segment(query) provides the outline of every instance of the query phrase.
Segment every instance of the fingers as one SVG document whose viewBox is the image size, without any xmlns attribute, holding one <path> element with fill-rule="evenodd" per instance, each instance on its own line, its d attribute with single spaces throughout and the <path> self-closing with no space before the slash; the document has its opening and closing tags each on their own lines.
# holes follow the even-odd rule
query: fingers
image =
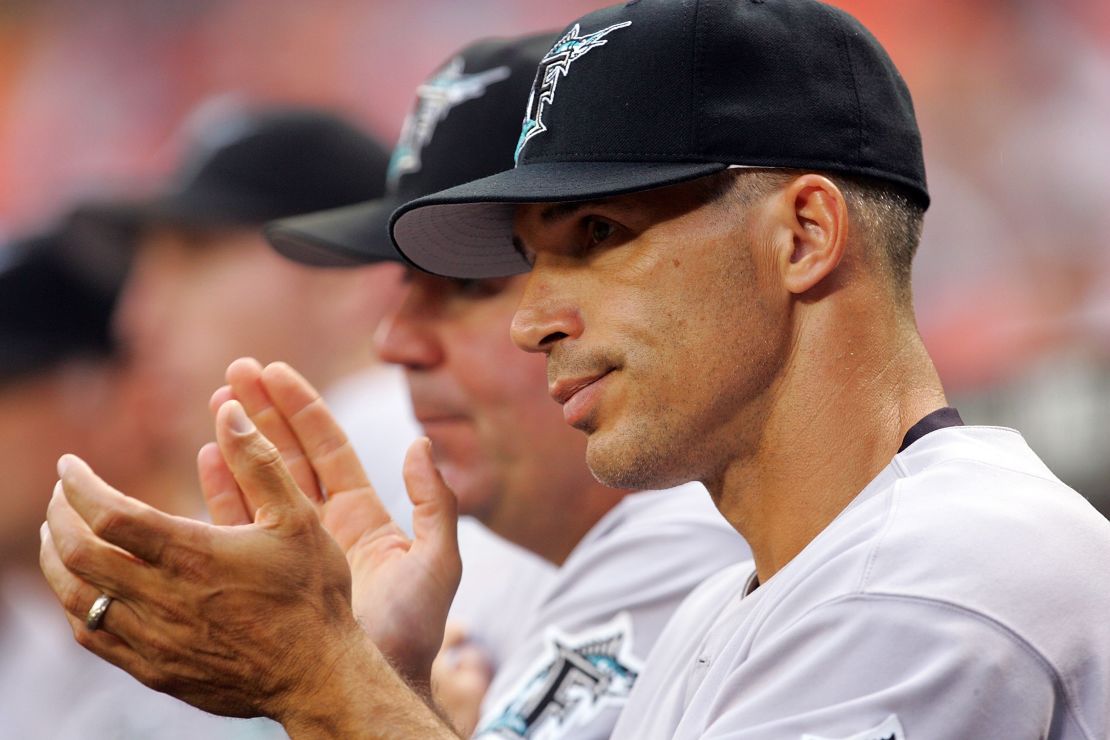
<svg viewBox="0 0 1110 740">
<path fill-rule="evenodd" d="M 493 674 L 492 665 L 488 657 L 478 646 L 464 639 L 461 643 L 445 648 L 437 657 L 433 664 L 432 675 L 433 694 L 436 701 L 446 713 L 457 731 L 464 737 L 470 737 L 479 721 L 481 703 L 491 683 Z"/>
<path fill-rule="evenodd" d="M 222 456 L 217 443 L 208 443 L 199 451 L 197 463 L 202 492 L 212 523 L 223 526 L 232 526 L 252 523 L 252 519 L 241 490 Z"/>
<path fill-rule="evenodd" d="M 62 606 L 76 641 L 89 651 L 128 672 L 148 685 L 152 685 L 152 677 L 147 676 L 149 666 L 136 649 L 120 635 L 140 635 L 141 621 L 128 602 L 115 596 L 103 617 L 98 630 L 90 630 L 86 624 L 88 612 L 97 598 L 104 593 L 73 575 L 61 560 L 48 526 L 44 523 L 41 529 L 40 567 L 49 585 Z"/>
<path fill-rule="evenodd" d="M 254 512 L 253 521 L 269 526 L 281 521 L 278 511 L 300 511 L 309 504 L 293 480 L 276 447 L 264 437 L 247 415 L 239 401 L 231 400 L 224 403 L 217 412 L 216 431 L 219 449 L 244 497 L 249 511 Z"/>
<path fill-rule="evenodd" d="M 86 463 L 74 455 L 64 455 L 59 461 L 60 480 L 48 509 L 48 523 L 63 556 L 73 551 L 73 556 L 80 559 L 78 567 L 86 567 L 84 559 L 90 546 L 89 541 L 97 538 L 150 563 L 160 563 L 164 544 L 180 527 L 176 520 L 146 504 L 116 491 L 96 475 Z M 79 575 L 87 575 L 77 570 Z"/>
<path fill-rule="evenodd" d="M 209 401 L 209 410 L 214 418 L 218 410 L 226 401 L 234 399 L 235 397 L 230 385 L 223 385 L 214 392 Z"/>
<path fill-rule="evenodd" d="M 241 404 L 265 437 L 276 446 L 292 476 L 302 491 L 314 501 L 322 501 L 324 497 L 319 485 L 316 472 L 306 455 L 301 443 L 286 419 L 271 400 L 262 381 L 263 368 L 258 361 L 251 358 L 240 358 L 229 365 L 226 375 L 231 393 Z"/>
<path fill-rule="evenodd" d="M 431 443 L 427 437 L 417 440 L 409 447 L 404 464 L 403 475 L 408 495 L 414 506 L 413 515 L 414 551 L 422 551 L 422 556 L 438 563 L 445 577 L 453 579 L 456 584 L 461 573 L 457 536 L 458 515 L 456 498 L 442 477 L 432 458 Z"/>
<path fill-rule="evenodd" d="M 278 362 L 269 364 L 262 372 L 262 381 L 267 393 L 289 424 L 326 490 L 330 493 L 353 489 L 369 488 L 370 484 L 359 460 L 342 429 L 338 426 L 323 400 L 311 385 L 287 364 Z"/>
<path fill-rule="evenodd" d="M 78 624 L 82 630 L 89 631 L 85 624 L 85 620 L 93 603 L 102 593 L 106 593 L 116 599 L 120 595 L 108 586 L 102 591 L 73 574 L 64 563 L 51 534 L 48 526 L 44 523 L 40 530 L 40 568 L 53 592 L 65 611 L 76 620 L 75 631 Z M 114 600 L 101 621 L 101 630 L 113 634 L 112 627 L 124 630 L 122 623 L 131 613 Z"/>
</svg>

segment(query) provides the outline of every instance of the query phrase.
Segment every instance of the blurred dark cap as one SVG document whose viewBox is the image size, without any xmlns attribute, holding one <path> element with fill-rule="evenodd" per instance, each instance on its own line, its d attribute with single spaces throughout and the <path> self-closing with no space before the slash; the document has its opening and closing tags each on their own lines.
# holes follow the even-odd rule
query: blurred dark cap
<svg viewBox="0 0 1110 740">
<path fill-rule="evenodd" d="M 396 208 L 418 197 L 512 168 L 514 147 L 520 128 L 522 110 L 534 78 L 536 65 L 555 40 L 554 32 L 515 38 L 495 38 L 474 42 L 454 55 L 417 88 L 415 103 L 406 119 L 390 162 L 386 197 L 374 201 L 280 220 L 265 227 L 266 236 L 278 252 L 296 261 L 317 266 L 348 266 L 384 261 L 403 261 L 388 234 L 389 217 Z"/>
<path fill-rule="evenodd" d="M 193 118 L 185 125 L 186 151 L 181 164 L 165 190 L 147 199 L 129 202 L 110 202 L 85 206 L 77 214 L 77 220 L 99 222 L 126 229 L 154 224 L 192 228 L 216 228 L 260 225 L 269 220 L 353 203 L 382 196 L 389 154 L 379 142 L 336 115 L 308 108 L 272 108 L 256 110 L 236 109 Z"/>
<path fill-rule="evenodd" d="M 112 339 L 111 318 L 126 268 L 124 264 L 89 263 L 85 258 L 86 252 L 77 241 L 67 222 L 48 231 L 21 239 L 0 248 L 0 385 L 24 378 L 76 357 L 109 356 L 116 350 Z"/>
</svg>

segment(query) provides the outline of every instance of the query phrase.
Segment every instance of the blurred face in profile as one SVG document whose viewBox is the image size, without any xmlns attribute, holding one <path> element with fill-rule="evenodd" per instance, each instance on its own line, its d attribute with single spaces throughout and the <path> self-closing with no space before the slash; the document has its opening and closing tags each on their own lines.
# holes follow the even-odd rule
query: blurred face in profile
<svg viewBox="0 0 1110 740">
<path fill-rule="evenodd" d="M 207 412 L 207 398 L 222 382 L 228 362 L 247 355 L 265 363 L 280 360 L 290 363 L 321 388 L 373 360 L 366 338 L 400 289 L 400 266 L 388 265 L 360 271 L 309 269 L 284 259 L 270 249 L 256 228 L 193 230 L 163 227 L 148 229 L 140 238 L 133 268 L 123 294 L 117 317 L 117 331 L 142 375 L 148 392 L 144 406 L 150 429 L 168 455 L 191 467 L 197 448 L 211 437 L 211 421 Z"/>
<path fill-rule="evenodd" d="M 152 464 L 146 435 L 142 434 L 134 408 L 136 389 L 126 368 L 107 358 L 74 359 L 25 377 L 0 384 L 0 470 L 4 478 L 0 499 L 0 565 L 33 568 L 37 562 L 39 525 L 44 521 L 48 502 L 57 478 L 55 467 L 59 455 L 70 451 L 89 461 L 107 481 L 118 487 L 127 489 L 150 472 Z"/>
<path fill-rule="evenodd" d="M 548 395 L 543 356 L 524 354 L 512 344 L 509 333 L 510 322 L 524 284 L 520 277 L 491 280 L 452 280 L 413 271 L 408 274 L 409 291 L 400 306 L 384 320 L 376 338 L 381 359 L 404 366 L 415 414 L 431 441 L 438 465 L 459 499 L 460 513 L 474 516 L 498 533 L 519 532 L 521 523 L 534 518 L 574 492 L 596 485 L 584 464 L 585 438 L 563 422 L 561 411 Z"/>
</svg>

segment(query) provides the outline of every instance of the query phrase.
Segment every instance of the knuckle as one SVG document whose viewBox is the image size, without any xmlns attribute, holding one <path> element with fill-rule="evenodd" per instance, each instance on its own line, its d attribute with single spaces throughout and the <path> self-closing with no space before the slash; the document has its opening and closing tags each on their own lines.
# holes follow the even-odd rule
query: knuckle
<svg viewBox="0 0 1110 740">
<path fill-rule="evenodd" d="M 261 437 L 257 438 L 248 444 L 244 451 L 244 459 L 247 465 L 258 470 L 274 475 L 283 469 L 283 462 L 280 453 L 277 448 Z"/>
<path fill-rule="evenodd" d="M 144 667 L 137 670 L 135 676 L 142 684 L 158 692 L 172 694 L 177 682 L 167 675 L 150 667 Z"/>
<path fill-rule="evenodd" d="M 346 453 L 351 450 L 350 442 L 344 437 L 340 435 L 328 434 L 315 441 L 309 455 L 314 459 L 325 460 L 333 458 Z"/>
<path fill-rule="evenodd" d="M 170 672 L 165 668 L 173 664 L 178 654 L 168 639 L 156 633 L 144 634 L 143 643 L 139 651 L 148 666 L 157 667 L 156 671 L 152 670 L 152 676 L 157 675 L 163 677 L 167 676 Z"/>
<path fill-rule="evenodd" d="M 82 595 L 80 587 L 75 583 L 70 583 L 63 587 L 59 597 L 64 609 L 68 612 L 75 615 L 83 615 L 88 611 L 89 607 Z"/>
<path fill-rule="evenodd" d="M 209 553 L 191 546 L 179 546 L 173 548 L 171 553 L 167 553 L 166 558 L 171 566 L 175 576 L 194 583 L 207 581 L 219 575 L 212 567 L 212 559 Z"/>
<path fill-rule="evenodd" d="M 289 508 L 286 512 L 286 525 L 295 536 L 303 538 L 310 538 L 329 537 L 324 531 L 315 510 L 311 506 L 304 505 Z"/>
<path fill-rule="evenodd" d="M 98 644 L 96 634 L 78 623 L 74 622 L 72 629 L 75 640 L 81 647 L 94 653 Z"/>
<path fill-rule="evenodd" d="M 79 574 L 85 572 L 92 556 L 90 544 L 84 538 L 73 538 L 58 543 L 58 554 L 62 563 L 69 571 Z"/>
<path fill-rule="evenodd" d="M 114 535 L 120 532 L 129 522 L 129 518 L 122 512 L 114 508 L 105 508 L 97 513 L 89 523 L 90 529 L 99 537 L 108 541 L 112 541 Z"/>
</svg>

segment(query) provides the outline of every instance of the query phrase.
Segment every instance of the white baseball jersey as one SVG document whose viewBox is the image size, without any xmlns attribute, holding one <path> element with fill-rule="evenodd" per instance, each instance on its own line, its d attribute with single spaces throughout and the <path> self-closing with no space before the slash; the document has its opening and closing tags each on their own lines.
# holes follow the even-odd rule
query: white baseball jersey
<svg viewBox="0 0 1110 740">
<path fill-rule="evenodd" d="M 633 739 L 672 738 L 912 740 L 971 738 L 1102 740 L 1110 737 L 1110 524 L 1076 493 L 1056 479 L 1014 430 L 980 427 L 951 427 L 924 435 L 896 457 L 821 534 L 767 582 L 755 588 L 752 569 L 729 568 L 690 597 L 660 639 L 612 737 Z"/>
<path fill-rule="evenodd" d="M 697 584 L 726 566 L 751 557 L 746 543 L 721 517 L 703 486 L 692 484 L 676 489 L 629 494 L 591 529 L 547 584 L 524 631 L 524 641 L 499 670 L 483 704 L 483 717 L 475 736 L 487 740 L 528 737 L 535 740 L 608 738 L 648 653 L 673 611 Z"/>
</svg>

